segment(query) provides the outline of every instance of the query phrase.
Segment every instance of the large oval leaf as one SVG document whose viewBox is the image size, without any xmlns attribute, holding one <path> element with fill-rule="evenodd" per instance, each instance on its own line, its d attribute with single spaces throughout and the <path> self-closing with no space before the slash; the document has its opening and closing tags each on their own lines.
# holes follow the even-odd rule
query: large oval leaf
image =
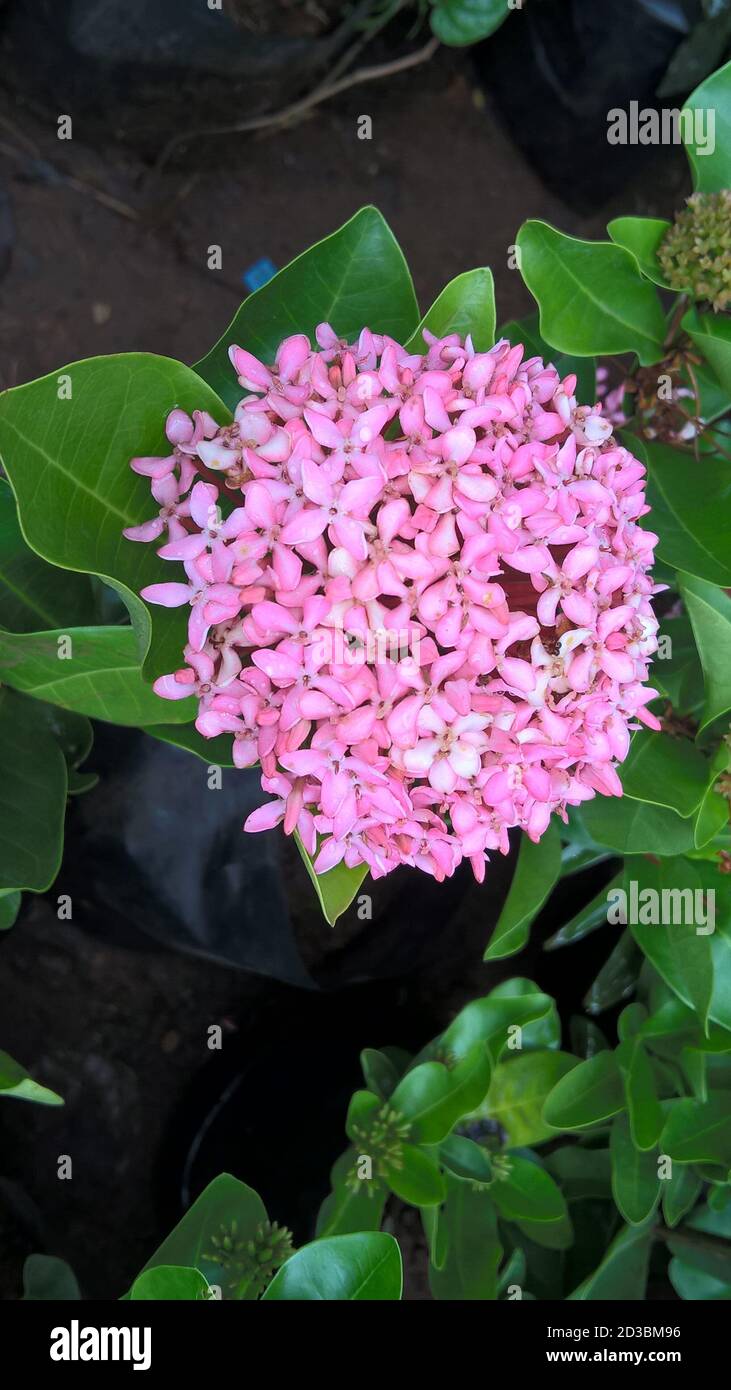
<svg viewBox="0 0 731 1390">
<path fill-rule="evenodd" d="M 0 453 L 16 497 L 23 534 L 29 545 L 51 564 L 108 579 L 124 599 L 138 637 L 140 659 L 149 653 L 145 669 L 150 679 L 178 668 L 186 636 L 187 610 L 148 609 L 138 595 L 144 585 L 171 579 L 170 566 L 156 555 L 154 546 L 128 541 L 122 534 L 123 528 L 148 520 L 156 511 L 147 480 L 129 469 L 130 458 L 137 455 L 165 455 L 170 451 L 164 432 L 165 419 L 172 408 L 207 410 L 222 423 L 230 418 L 220 400 L 190 368 L 166 358 L 140 352 L 83 360 L 0 396 Z M 156 723 L 195 718 L 195 701 L 180 702 L 188 707 L 171 716 L 171 702 L 159 699 Z"/>
<path fill-rule="evenodd" d="M 625 216 L 616 218 L 608 223 L 607 230 L 613 242 L 627 250 L 634 258 L 642 274 L 662 288 L 669 288 L 657 258 L 657 251 L 671 224 L 663 219 Z"/>
<path fill-rule="evenodd" d="M 397 1242 L 391 1235 L 379 1231 L 336 1236 L 316 1241 L 299 1250 L 280 1270 L 263 1295 L 264 1300 L 337 1301 L 384 1301 L 401 1299 L 403 1281 L 401 1256 Z"/>
<path fill-rule="evenodd" d="M 542 1115 L 546 1123 L 554 1129 L 581 1129 L 600 1123 L 621 1112 L 625 1107 L 625 1097 L 621 1074 L 614 1054 L 603 1050 L 575 1067 L 560 1079 L 545 1102 Z"/>
<path fill-rule="evenodd" d="M 46 563 L 27 545 L 20 530 L 15 499 L 8 482 L 0 478 L 0 626 L 14 632 L 29 632 L 55 628 L 64 623 L 82 624 L 95 621 L 96 611 L 90 577 L 61 570 Z"/>
<path fill-rule="evenodd" d="M 317 324 L 328 321 L 340 336 L 353 340 L 365 326 L 403 342 L 412 335 L 420 317 L 411 278 L 402 252 L 387 223 L 375 207 L 364 207 L 342 227 L 307 250 L 244 301 L 222 337 L 195 368 L 232 410 L 243 394 L 229 363 L 228 347 L 237 344 L 267 363 L 273 362 L 278 344 L 290 334 L 304 333 L 313 341 Z"/>
<path fill-rule="evenodd" d="M 644 1152 L 638 1150 L 632 1140 L 628 1119 L 625 1115 L 620 1115 L 613 1120 L 610 1137 L 610 1150 L 612 1169 L 612 1190 L 615 1202 L 623 1218 L 631 1225 L 641 1225 L 655 1209 L 660 1199 L 661 1183 L 658 1174 L 658 1157 L 655 1150 Z"/>
<path fill-rule="evenodd" d="M 699 805 L 706 791 L 708 780 L 708 764 L 694 744 L 687 739 L 672 738 L 668 734 L 641 729 L 633 737 L 627 758 L 622 766 L 620 775 L 625 796 L 633 800 L 671 809 L 684 818 L 690 817 Z"/>
<path fill-rule="evenodd" d="M 662 358 L 665 323 L 660 302 L 654 289 L 640 274 L 633 255 L 610 242 L 594 243 L 567 236 L 542 221 L 527 221 L 521 228 L 517 239 L 522 277 L 539 305 L 541 334 L 561 351 L 582 356 L 635 352 L 643 365 L 654 363 Z"/>
<path fill-rule="evenodd" d="M 684 109 L 694 112 L 694 120 L 700 117 L 701 142 L 696 139 L 695 123 L 692 138 L 683 140 L 693 172 L 695 189 L 704 192 L 713 192 L 731 187 L 731 61 L 705 80 L 689 97 Z M 708 118 L 710 110 L 714 119 L 713 149 L 710 148 Z M 681 131 L 685 129 L 681 122 Z"/>
</svg>

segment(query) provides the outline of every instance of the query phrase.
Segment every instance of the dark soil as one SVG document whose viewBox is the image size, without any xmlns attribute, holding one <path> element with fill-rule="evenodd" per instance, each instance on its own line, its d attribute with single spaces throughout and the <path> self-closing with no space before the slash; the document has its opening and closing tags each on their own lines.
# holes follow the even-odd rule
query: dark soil
<svg viewBox="0 0 731 1390">
<path fill-rule="evenodd" d="M 450 277 L 475 264 L 490 263 L 496 274 L 499 322 L 532 311 L 532 300 L 507 258 L 520 223 L 527 216 L 546 218 L 572 233 L 598 235 L 614 212 L 669 214 L 687 187 L 681 154 L 648 150 L 644 175 L 611 207 L 567 211 L 516 151 L 475 80 L 468 57 L 444 51 L 427 69 L 348 94 L 295 128 L 259 141 L 241 137 L 201 143 L 193 160 L 145 186 L 149 168 L 133 150 L 78 120 L 72 143 L 57 140 L 55 116 L 6 97 L 0 109 L 0 167 L 9 195 L 16 234 L 11 264 L 0 287 L 1 384 L 10 386 L 87 355 L 141 349 L 194 361 L 215 341 L 240 301 L 242 272 L 264 256 L 279 267 L 369 202 L 378 204 L 400 239 L 412 269 L 420 302 L 425 307 Z M 8 1102 L 2 1104 L 2 1171 L 15 1214 L 0 1216 L 0 1294 L 17 1297 L 22 1259 L 31 1249 L 45 1249 L 71 1261 L 89 1298 L 117 1298 L 158 1240 L 172 1201 L 162 1202 L 155 1164 L 162 1137 L 191 1078 L 208 1062 L 207 1028 L 220 1022 L 228 1039 L 266 1002 L 281 1000 L 280 1027 L 287 1034 L 291 995 L 258 978 L 189 956 L 111 941 L 104 917 L 85 930 L 76 922 L 59 922 L 47 901 L 30 902 L 0 948 L 1 1045 L 68 1099 L 64 1111 Z M 470 899 L 470 959 L 450 960 L 407 990 L 409 1007 L 443 1020 L 466 999 L 516 968 L 483 968 L 478 899 Z M 325 931 L 304 947 L 308 965 L 326 960 Z M 373 117 L 373 141 L 356 139 L 357 117 L 365 111 Z M 222 271 L 206 269 L 207 248 L 215 242 L 224 250 Z M 57 1179 L 58 1158 L 65 1153 L 74 1161 L 71 1181 Z M 372 1032 L 362 1043 L 383 1044 L 377 1010 Z M 287 1107 L 287 1077 L 282 1075 L 279 1105 Z"/>
</svg>

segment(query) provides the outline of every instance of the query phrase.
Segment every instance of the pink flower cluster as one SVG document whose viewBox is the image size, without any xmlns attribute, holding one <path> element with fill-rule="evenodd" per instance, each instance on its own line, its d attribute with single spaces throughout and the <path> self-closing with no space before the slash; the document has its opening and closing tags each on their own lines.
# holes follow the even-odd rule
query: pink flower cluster
<svg viewBox="0 0 731 1390">
<path fill-rule="evenodd" d="M 297 829 L 318 871 L 366 863 L 376 878 L 405 863 L 444 879 L 467 857 L 481 881 L 488 850 L 508 851 L 508 829 L 520 825 L 535 842 L 553 814 L 599 794 L 622 794 L 615 764 L 625 758 L 635 720 L 659 727 L 645 705 L 657 693 L 643 685 L 657 640 L 649 570 L 657 537 L 637 524 L 646 512 L 643 465 L 615 441 L 600 408 L 576 405 L 574 376 L 561 380 L 555 368 L 502 340 L 486 353 L 454 334 L 438 340 L 425 331 L 426 353 L 418 354 L 366 329 L 352 346 L 321 324 L 315 351 L 302 334 L 283 341 L 270 368 L 238 346 L 229 353 L 244 394 L 231 425 L 219 426 L 206 412 L 173 410 L 167 421 L 168 456 L 132 459 L 132 468 L 151 478 L 158 516 L 124 533 L 132 540 L 165 541 L 158 554 L 183 566 L 187 582 L 155 584 L 141 592 L 150 603 L 191 606 L 183 666 L 154 684 L 161 697 L 199 699 L 196 727 L 205 738 L 231 732 L 236 766 L 262 765 L 262 786 L 274 798 L 247 818 L 246 830 Z"/>
</svg>

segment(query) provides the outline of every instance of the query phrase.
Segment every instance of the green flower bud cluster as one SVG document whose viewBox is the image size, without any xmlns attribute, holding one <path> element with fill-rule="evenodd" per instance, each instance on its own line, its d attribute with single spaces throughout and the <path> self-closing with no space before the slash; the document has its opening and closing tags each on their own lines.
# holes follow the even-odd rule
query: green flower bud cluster
<svg viewBox="0 0 731 1390">
<path fill-rule="evenodd" d="M 731 189 L 715 193 L 695 193 L 688 199 L 686 208 L 676 214 L 674 223 L 667 233 L 658 249 L 658 259 L 668 283 L 675 290 L 689 292 L 695 300 L 710 303 L 716 313 L 731 309 Z"/>
</svg>

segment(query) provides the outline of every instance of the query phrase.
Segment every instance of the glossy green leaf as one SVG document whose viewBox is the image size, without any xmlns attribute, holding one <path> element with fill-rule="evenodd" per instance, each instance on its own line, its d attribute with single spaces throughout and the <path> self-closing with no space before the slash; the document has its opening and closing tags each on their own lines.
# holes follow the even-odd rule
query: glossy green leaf
<svg viewBox="0 0 731 1390">
<path fill-rule="evenodd" d="M 539 315 L 533 314 L 523 319 L 507 321 L 499 330 L 498 337 L 507 337 L 512 345 L 523 344 L 526 349 L 525 357 L 540 356 L 546 364 L 553 364 L 563 380 L 568 374 L 575 374 L 577 378 L 576 396 L 579 402 L 585 404 L 594 404 L 596 397 L 596 366 L 593 358 L 573 356 L 558 352 L 545 341 L 539 330 Z"/>
<path fill-rule="evenodd" d="M 317 895 L 324 916 L 329 925 L 334 926 L 338 918 L 351 904 L 368 873 L 368 865 L 361 865 L 350 870 L 343 861 L 323 874 L 315 873 L 313 862 L 301 841 L 299 835 L 295 832 L 295 841 Z"/>
<path fill-rule="evenodd" d="M 542 221 L 528 221 L 522 225 L 517 239 L 522 277 L 539 305 L 541 334 L 561 351 L 582 356 L 635 352 L 644 366 L 662 358 L 665 324 L 662 309 L 655 290 L 640 274 L 632 254 L 609 242 L 589 242 L 567 236 Z"/>
<path fill-rule="evenodd" d="M 694 1301 L 731 1301 L 731 1283 L 720 1281 L 674 1257 L 669 1264 L 668 1274 L 673 1287 L 681 1299 Z"/>
<path fill-rule="evenodd" d="M 508 0 L 431 0 L 433 7 L 431 14 L 431 24 L 433 31 L 442 42 L 451 46 L 465 46 L 479 42 L 495 32 L 507 17 L 511 7 Z"/>
<path fill-rule="evenodd" d="M 480 1042 L 486 1044 L 493 1063 L 516 1036 L 511 1030 L 521 1029 L 520 1042 L 525 1048 L 527 1035 L 530 1042 L 530 1027 L 546 1019 L 554 1010 L 553 1002 L 549 996 L 538 991 L 531 981 L 508 980 L 483 999 L 475 1000 L 465 1006 L 441 1036 L 438 1045 L 460 1061 Z"/>
<path fill-rule="evenodd" d="M 654 218 L 619 216 L 608 223 L 607 230 L 612 241 L 629 252 L 634 258 L 642 274 L 662 288 L 669 289 L 657 257 L 657 251 L 671 225 L 667 220 Z"/>
<path fill-rule="evenodd" d="M 244 1298 L 251 1282 L 248 1269 L 229 1261 L 221 1245 L 226 1236 L 235 1241 L 245 1243 L 254 1239 L 267 1222 L 266 1208 L 257 1193 L 234 1177 L 224 1172 L 210 1183 L 147 1262 L 140 1273 L 162 1266 L 183 1266 L 197 1269 L 211 1285 L 220 1287 L 223 1298 Z"/>
<path fill-rule="evenodd" d="M 673 567 L 723 587 L 731 587 L 731 558 L 727 538 L 731 531 L 731 471 L 726 462 L 704 455 L 703 468 L 703 486 L 699 488 L 697 470 L 691 455 L 654 441 L 645 445 L 648 473 L 647 499 L 652 509 L 647 523 L 659 536 L 657 551 L 659 557 Z M 635 447 L 628 435 L 628 447 Z"/>
<path fill-rule="evenodd" d="M 316 1241 L 300 1249 L 283 1265 L 263 1295 L 265 1301 L 388 1301 L 401 1299 L 403 1281 L 401 1256 L 397 1243 L 391 1235 L 379 1232 L 335 1236 Z"/>
<path fill-rule="evenodd" d="M 580 1129 L 604 1122 L 624 1110 L 626 1103 L 621 1073 L 615 1055 L 610 1052 L 602 1052 L 580 1063 L 559 1080 L 545 1101 L 543 1115 L 546 1125 L 555 1130 L 567 1130 Z"/>
<path fill-rule="evenodd" d="M 690 96 L 683 109 L 700 114 L 701 126 L 701 142 L 696 142 L 694 125 L 692 138 L 684 141 L 693 172 L 695 189 L 702 192 L 712 192 L 731 187 L 731 63 L 727 63 L 702 83 Z M 710 109 L 714 112 L 713 149 L 708 138 L 710 133 L 707 114 Z"/>
<path fill-rule="evenodd" d="M 197 1269 L 178 1266 L 160 1265 L 139 1275 L 132 1286 L 128 1297 L 133 1301 L 198 1301 L 207 1300 L 212 1296 L 208 1282 Z"/>
<path fill-rule="evenodd" d="M 366 1086 L 383 1101 L 389 1098 L 399 1081 L 399 1073 L 392 1060 L 383 1052 L 375 1049 L 367 1048 L 362 1051 L 360 1055 L 361 1067 Z"/>
<path fill-rule="evenodd" d="M 633 736 L 628 756 L 619 772 L 625 796 L 633 800 L 671 809 L 684 818 L 693 814 L 705 793 L 708 779 L 707 762 L 689 739 L 673 738 L 663 733 L 640 728 Z"/>
<path fill-rule="evenodd" d="M 691 1210 L 697 1201 L 703 1185 L 701 1180 L 690 1165 L 674 1164 L 670 1178 L 662 1183 L 662 1210 L 666 1225 L 672 1228 Z"/>
<path fill-rule="evenodd" d="M 520 847 L 514 875 L 507 898 L 484 956 L 485 960 L 500 959 L 518 952 L 527 942 L 531 923 L 548 898 L 560 875 L 561 863 L 560 835 L 555 821 L 551 820 L 545 833 L 536 844 L 525 835 L 521 835 Z"/>
<path fill-rule="evenodd" d="M 731 1168 L 731 1110 L 728 1093 L 720 1092 L 711 1096 L 705 1101 L 687 1098 L 673 1102 L 660 1140 L 662 1152 L 668 1154 L 675 1163 L 712 1163 L 727 1169 Z"/>
<path fill-rule="evenodd" d="M 714 924 L 708 920 L 701 877 L 697 866 L 684 858 L 669 858 L 656 862 L 642 858 L 633 858 L 625 867 L 625 887 L 631 931 L 634 939 L 661 976 L 682 1001 L 694 1008 L 703 1027 L 708 1017 L 714 986 L 714 969 L 709 928 Z"/>
<path fill-rule="evenodd" d="M 674 618 L 662 617 L 658 637 L 658 650 L 652 666 L 652 685 L 669 699 L 675 711 L 682 715 L 696 712 L 702 707 L 704 696 L 703 679 L 697 646 L 689 618 L 684 614 Z"/>
<path fill-rule="evenodd" d="M 466 1180 L 447 1173 L 447 1201 L 437 1217 L 438 1228 L 433 1241 L 441 1256 L 439 1269 L 431 1262 L 429 1270 L 430 1287 L 434 1298 L 440 1301 L 493 1301 L 497 1295 L 497 1277 L 502 1255 L 502 1246 L 499 1235 L 496 1209 L 486 1190 L 473 1184 L 471 1180 Z"/>
<path fill-rule="evenodd" d="M 379 1229 L 387 1192 L 384 1186 L 374 1178 L 361 1177 L 356 1184 L 358 1150 L 351 1147 L 340 1156 L 333 1166 L 330 1177 L 332 1190 L 321 1206 L 317 1217 L 316 1233 L 318 1237 L 347 1234 Z"/>
<path fill-rule="evenodd" d="M 555 1137 L 555 1130 L 543 1117 L 544 1104 L 558 1082 L 577 1067 L 577 1059 L 569 1054 L 558 1051 L 548 1051 L 544 1053 L 530 1053 L 499 1064 L 495 1069 L 487 1098 L 479 1113 L 498 1123 L 506 1132 L 508 1146 L 513 1148 L 532 1146 Z"/>
<path fill-rule="evenodd" d="M 26 544 L 20 529 L 15 499 L 8 482 L 0 478 L 0 627 L 16 632 L 30 632 L 58 627 L 62 623 L 86 624 L 96 621 L 96 607 L 89 577 L 61 570 L 46 563 Z"/>
<path fill-rule="evenodd" d="M 694 828 L 691 818 L 682 818 L 673 810 L 626 798 L 613 798 L 600 796 L 582 807 L 582 816 L 585 826 L 596 841 L 618 853 L 635 856 L 645 854 L 678 855 L 694 847 Z"/>
<path fill-rule="evenodd" d="M 696 346 L 710 364 L 716 377 L 726 394 L 728 409 L 728 399 L 731 395 L 731 323 L 726 315 L 709 312 L 700 313 L 694 309 L 684 317 L 682 326 L 689 334 Z"/>
<path fill-rule="evenodd" d="M 64 1104 L 63 1098 L 51 1090 L 33 1080 L 25 1069 L 5 1052 L 0 1051 L 0 1098 L 10 1098 L 21 1099 L 51 1106 L 59 1106 Z"/>
<path fill-rule="evenodd" d="M 223 335 L 194 369 L 233 411 L 242 394 L 228 356 L 228 347 L 235 343 L 267 363 L 272 363 L 281 340 L 293 334 L 306 334 L 313 343 L 317 325 L 327 321 L 341 337 L 354 341 L 364 326 L 404 343 L 413 333 L 419 318 L 412 280 L 402 252 L 385 220 L 375 207 L 364 207 L 339 229 L 302 253 L 268 282 L 245 299 Z"/>
<path fill-rule="evenodd" d="M 633 1144 L 640 1151 L 649 1151 L 655 1148 L 663 1127 L 664 1119 L 658 1096 L 652 1063 L 639 1037 L 631 1037 L 622 1041 L 615 1054 L 624 1084 L 630 1131 Z"/>
<path fill-rule="evenodd" d="M 575 1233 L 572 1220 L 567 1210 L 562 1217 L 552 1222 L 541 1222 L 521 1220 L 517 1222 L 520 1231 L 532 1241 L 548 1250 L 557 1251 L 566 1251 L 573 1245 L 575 1238 Z"/>
<path fill-rule="evenodd" d="M 641 1301 L 645 1298 L 652 1241 L 654 1218 L 650 1218 L 643 1226 L 625 1227 L 613 1241 L 598 1268 L 581 1283 L 568 1297 L 569 1301 Z"/>
<path fill-rule="evenodd" d="M 676 1230 L 668 1240 L 668 1247 L 672 1254 L 686 1265 L 726 1285 L 731 1287 L 731 1206 L 726 1204 L 721 1211 L 713 1209 L 709 1203 L 696 1209 L 680 1229 Z"/>
<path fill-rule="evenodd" d="M 495 344 L 495 300 L 493 276 L 489 268 L 483 267 L 463 273 L 450 281 L 427 312 L 414 333 L 404 345 L 411 353 L 422 353 L 427 349 L 422 330 L 426 329 L 439 338 L 455 333 L 464 338 L 469 334 L 477 352 L 488 351 Z"/>
<path fill-rule="evenodd" d="M 490 1189 L 490 1194 L 504 1220 L 515 1220 L 542 1223 L 551 1223 L 563 1220 L 567 1213 L 566 1203 L 560 1189 L 547 1171 L 531 1160 L 514 1155 L 509 1155 L 510 1171 L 505 1178 L 496 1179 Z"/>
<path fill-rule="evenodd" d="M 612 1190 L 615 1202 L 623 1218 L 629 1225 L 641 1225 L 657 1207 L 661 1192 L 661 1184 L 658 1172 L 658 1156 L 656 1148 L 642 1152 L 634 1145 L 626 1115 L 619 1115 L 613 1121 L 610 1134 L 610 1151 L 612 1170 Z"/>
<path fill-rule="evenodd" d="M 136 636 L 132 628 L 107 626 L 20 634 L 0 632 L 0 667 L 5 682 L 13 688 L 72 711 L 122 725 L 135 726 L 153 723 L 163 713 L 186 720 L 188 701 L 165 701 L 155 694 L 150 683 L 141 670 Z"/>
<path fill-rule="evenodd" d="M 407 1072 L 391 1096 L 390 1105 L 412 1125 L 411 1137 L 420 1143 L 437 1143 L 445 1137 L 461 1117 L 476 1108 L 485 1097 L 490 1080 L 491 1068 L 486 1046 L 478 1042 L 462 1059 L 449 1068 L 441 1063 L 433 1061 L 424 1063 Z"/>
<path fill-rule="evenodd" d="M 446 1193 L 445 1183 L 436 1160 L 424 1149 L 408 1143 L 403 1143 L 400 1147 L 398 1164 L 386 1164 L 386 1179 L 391 1190 L 402 1200 L 414 1206 L 425 1207 L 438 1205 L 444 1200 Z"/>
<path fill-rule="evenodd" d="M 44 891 L 53 881 L 60 867 L 67 784 L 66 762 L 57 742 L 35 716 L 34 703 L 5 688 L 0 688 L 0 888 Z"/>
<path fill-rule="evenodd" d="M 721 588 L 689 575 L 680 575 L 681 591 L 691 622 L 703 670 L 705 694 L 701 730 L 731 708 L 731 599 Z"/>
<path fill-rule="evenodd" d="M 455 1176 L 482 1184 L 491 1184 L 493 1177 L 493 1169 L 488 1151 L 478 1143 L 466 1137 L 456 1134 L 451 1134 L 441 1144 L 439 1150 L 440 1162 Z"/>
<path fill-rule="evenodd" d="M 721 743 L 710 760 L 707 789 L 696 814 L 694 825 L 695 848 L 700 850 L 721 833 L 728 829 L 730 808 L 728 800 L 718 791 L 718 779 L 728 770 L 731 763 L 731 750 L 726 743 Z"/>
<path fill-rule="evenodd" d="M 23 1300 L 28 1301 L 75 1301 L 81 1298 L 78 1282 L 73 1271 L 67 1263 L 58 1257 L 41 1254 L 32 1254 L 26 1258 L 23 1268 Z"/>
<path fill-rule="evenodd" d="M 148 480 L 130 470 L 129 461 L 135 455 L 166 455 L 170 449 L 164 433 L 165 419 L 172 408 L 207 410 L 222 423 L 230 418 L 220 400 L 191 369 L 170 359 L 140 352 L 80 361 L 31 383 L 6 392 L 0 398 L 0 453 L 16 497 L 22 530 L 29 545 L 46 560 L 65 569 L 98 575 L 117 590 L 128 608 L 150 680 L 177 668 L 186 638 L 187 609 L 148 608 L 138 596 L 142 586 L 171 579 L 171 566 L 157 556 L 155 546 L 127 541 L 122 528 L 144 522 L 156 513 Z M 196 715 L 195 700 L 172 716 L 170 702 L 159 700 L 159 723 Z"/>
</svg>

